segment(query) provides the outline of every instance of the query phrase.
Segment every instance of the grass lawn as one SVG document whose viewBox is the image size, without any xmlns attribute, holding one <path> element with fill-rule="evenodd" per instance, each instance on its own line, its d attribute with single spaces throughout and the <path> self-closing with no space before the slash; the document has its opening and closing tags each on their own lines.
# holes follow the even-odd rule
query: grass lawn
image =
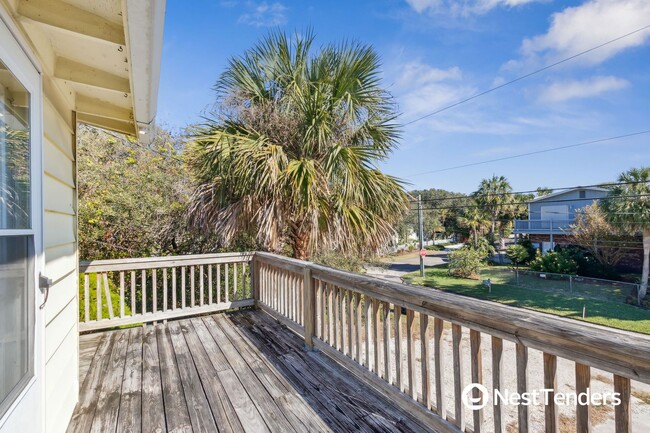
<svg viewBox="0 0 650 433">
<path fill-rule="evenodd" d="M 650 311 L 618 302 L 588 298 L 575 294 L 571 295 L 552 291 L 529 289 L 504 284 L 490 274 L 490 268 L 484 268 L 481 272 L 481 280 L 485 278 L 492 278 L 492 292 L 488 293 L 487 287 L 483 286 L 480 281 L 454 277 L 447 275 L 447 265 L 426 268 L 424 279 L 419 276 L 419 271 L 404 275 L 403 280 L 411 284 L 422 285 L 457 294 L 498 302 L 509 305 L 548 313 L 620 329 L 647 334 L 650 334 Z M 583 306 L 586 306 L 586 319 L 582 319 Z"/>
</svg>

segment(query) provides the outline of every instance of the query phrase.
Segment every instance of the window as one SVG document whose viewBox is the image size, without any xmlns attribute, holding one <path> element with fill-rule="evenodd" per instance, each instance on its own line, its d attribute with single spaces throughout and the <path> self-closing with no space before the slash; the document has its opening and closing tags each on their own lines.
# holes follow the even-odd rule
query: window
<svg viewBox="0 0 650 433">
<path fill-rule="evenodd" d="M 584 190 L 580 190 L 579 193 L 579 198 L 581 199 L 585 199 L 586 197 L 586 191 Z"/>
<path fill-rule="evenodd" d="M 34 289 L 34 237 L 32 229 L 31 189 L 30 94 L 0 60 L 0 417 L 5 412 L 33 375 Z"/>
</svg>

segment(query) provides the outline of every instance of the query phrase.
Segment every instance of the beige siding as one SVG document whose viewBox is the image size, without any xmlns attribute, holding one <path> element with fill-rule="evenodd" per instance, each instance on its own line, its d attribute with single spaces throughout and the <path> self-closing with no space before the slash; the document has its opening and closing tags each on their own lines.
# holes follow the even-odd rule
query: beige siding
<svg viewBox="0 0 650 433">
<path fill-rule="evenodd" d="M 57 103 L 58 111 L 47 96 L 48 90 L 46 85 L 43 106 L 43 119 L 44 137 L 43 146 L 44 174 L 43 178 L 45 270 L 46 275 L 54 281 L 45 309 L 46 332 L 45 339 L 46 372 L 45 377 L 45 424 L 47 433 L 64 433 L 77 400 L 78 378 L 77 269 L 76 195 L 75 145 L 72 109 L 61 108 L 61 103 Z"/>
</svg>

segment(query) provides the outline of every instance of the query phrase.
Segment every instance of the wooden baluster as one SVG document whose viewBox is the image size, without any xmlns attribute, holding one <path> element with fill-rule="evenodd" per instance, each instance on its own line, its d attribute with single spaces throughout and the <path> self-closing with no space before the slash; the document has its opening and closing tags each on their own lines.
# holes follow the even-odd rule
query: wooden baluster
<svg viewBox="0 0 650 433">
<path fill-rule="evenodd" d="M 438 414 L 442 419 L 446 419 L 447 415 L 445 396 L 444 390 L 445 386 L 443 378 L 443 372 L 445 367 L 444 356 L 442 352 L 442 336 L 444 328 L 444 323 L 442 319 L 436 317 L 434 320 L 434 359 L 435 369 L 436 397 L 436 409 Z"/>
<path fill-rule="evenodd" d="M 104 283 L 104 293 L 106 297 L 106 300 L 109 314 L 109 318 L 112 319 L 114 318 L 114 313 L 112 300 L 110 291 L 110 287 L 108 281 L 108 275 L 105 271 L 102 275 Z"/>
<path fill-rule="evenodd" d="M 355 293 L 355 313 L 356 321 L 355 319 L 356 335 L 356 345 L 355 349 L 356 361 L 360 364 L 362 364 L 362 350 L 361 350 L 363 342 L 362 310 L 361 303 L 361 293 Z"/>
<path fill-rule="evenodd" d="M 157 312 L 157 272 L 156 268 L 151 270 L 152 274 L 152 310 L 154 314 Z"/>
<path fill-rule="evenodd" d="M 576 362 L 575 365 L 576 389 L 576 394 L 586 393 L 590 385 L 590 367 Z M 589 404 L 582 405 L 578 403 L 576 406 L 576 433 L 590 433 Z"/>
<path fill-rule="evenodd" d="M 430 339 L 429 324 L 429 316 L 425 314 L 420 313 L 420 331 L 421 357 L 421 383 L 422 403 L 429 409 L 431 409 L 430 386 L 430 354 L 429 343 Z"/>
<path fill-rule="evenodd" d="M 341 322 L 340 320 L 341 332 L 341 349 L 344 354 L 347 355 L 348 351 L 346 347 L 347 337 L 347 313 L 346 308 L 347 290 L 340 288 L 340 314 Z"/>
<path fill-rule="evenodd" d="M 390 361 L 391 349 L 391 341 L 390 334 L 391 330 L 390 315 L 390 305 L 387 301 L 382 303 L 383 321 L 383 353 L 384 357 L 383 361 L 384 365 L 384 379 L 389 383 L 391 383 L 391 365 Z"/>
<path fill-rule="evenodd" d="M 119 299 L 120 305 L 120 316 L 121 318 L 125 317 L 125 278 L 124 271 L 120 271 L 119 273 L 120 287 Z"/>
<path fill-rule="evenodd" d="M 356 358 L 354 347 L 355 326 L 354 323 L 354 292 L 348 290 L 348 302 L 347 306 L 348 318 L 347 322 L 348 322 L 348 354 L 354 361 Z"/>
<path fill-rule="evenodd" d="M 299 279 L 298 281 L 299 293 L 300 293 L 298 297 L 299 305 L 298 309 L 299 313 L 298 315 L 299 317 L 300 323 L 304 325 L 304 319 L 305 321 L 304 315 L 305 311 L 304 310 L 304 292 L 306 289 L 305 285 L 303 281 Z M 313 291 L 313 286 L 312 289 Z"/>
<path fill-rule="evenodd" d="M 318 314 L 317 315 L 317 320 L 318 338 L 323 341 L 325 340 L 324 335 L 324 307 L 323 296 L 322 283 L 319 279 L 314 282 L 316 290 L 316 301 Z"/>
<path fill-rule="evenodd" d="M 250 297 L 247 294 L 246 288 L 246 284 L 247 266 L 245 262 L 241 262 L 241 291 L 240 293 L 241 299 L 246 299 Z"/>
<path fill-rule="evenodd" d="M 365 365 L 368 369 L 368 370 L 372 371 L 372 366 L 371 343 L 372 339 L 371 310 L 371 299 L 366 295 L 364 295 L 364 301 L 365 323 Z"/>
<path fill-rule="evenodd" d="M 195 266 L 190 266 L 190 304 L 192 308 L 196 305 L 195 286 Z"/>
<path fill-rule="evenodd" d="M 212 280 L 213 275 L 212 268 L 212 264 L 208 265 L 208 304 L 212 305 L 213 303 L 213 278 Z"/>
<path fill-rule="evenodd" d="M 303 276 L 304 292 L 303 290 L 305 315 L 304 325 L 305 335 L 305 345 L 309 350 L 313 350 L 313 339 L 316 328 L 316 296 L 314 288 L 314 282 L 312 276 L 311 270 L 308 266 L 303 269 Z"/>
<path fill-rule="evenodd" d="M 413 340 L 414 334 L 414 317 L 415 315 L 413 310 L 407 309 L 406 315 L 407 319 L 406 329 L 407 347 L 407 371 L 409 395 L 415 400 L 417 400 L 417 392 L 415 384 L 416 383 L 415 348 Z"/>
<path fill-rule="evenodd" d="M 228 263 L 225 263 L 224 266 L 225 279 L 224 283 L 225 287 L 224 292 L 224 298 L 226 303 L 230 302 L 229 301 L 229 268 Z"/>
<path fill-rule="evenodd" d="M 237 263 L 233 263 L 233 301 L 239 299 L 238 286 L 238 278 L 237 267 Z"/>
<path fill-rule="evenodd" d="M 548 396 L 549 400 L 547 405 L 545 405 L 545 433 L 559 433 L 559 415 L 555 401 L 555 391 L 557 388 L 557 358 L 554 354 L 543 353 L 544 377 L 544 389 L 552 389 Z"/>
<path fill-rule="evenodd" d="M 181 270 L 181 308 L 184 309 L 186 308 L 186 267 L 182 267 Z"/>
<path fill-rule="evenodd" d="M 101 282 L 101 275 L 100 273 L 96 273 L 96 320 L 101 320 L 102 318 L 102 294 L 101 287 L 102 283 Z"/>
<path fill-rule="evenodd" d="M 137 313 L 136 310 L 136 273 L 135 271 L 131 271 L 131 280 L 130 278 L 131 284 L 131 312 L 133 316 Z"/>
<path fill-rule="evenodd" d="M 520 395 L 527 391 L 527 375 L 528 353 L 527 347 L 520 343 L 516 343 L 516 364 L 517 386 L 517 391 Z M 529 431 L 528 416 L 528 406 L 520 404 L 518 406 L 518 424 L 520 433 L 526 433 Z"/>
<path fill-rule="evenodd" d="M 217 290 L 216 294 L 217 300 L 217 304 L 221 304 L 221 265 L 217 263 L 216 268 Z M 266 271 L 266 279 L 270 278 L 268 268 Z M 267 284 L 268 286 L 268 282 L 267 280 Z M 267 299 L 267 303 L 268 305 L 268 301 Z"/>
<path fill-rule="evenodd" d="M 199 283 L 199 305 L 202 306 L 204 305 L 204 276 L 204 267 L 202 264 L 199 269 L 200 278 Z"/>
<path fill-rule="evenodd" d="M 333 295 L 333 287 L 328 283 L 326 283 L 327 296 L 328 308 L 328 315 L 327 313 L 328 321 L 328 344 L 334 347 L 335 345 L 334 316 L 333 318 L 334 311 L 333 300 L 334 293 Z"/>
<path fill-rule="evenodd" d="M 147 310 L 146 305 L 146 270 L 143 269 L 141 272 L 141 298 L 142 310 L 142 314 L 145 314 Z"/>
<path fill-rule="evenodd" d="M 630 379 L 622 376 L 614 375 L 614 391 L 619 394 L 620 404 L 615 406 L 615 433 L 632 433 L 631 410 L 630 404 L 631 388 Z"/>
<path fill-rule="evenodd" d="M 480 332 L 470 328 L 471 375 L 472 383 L 482 384 L 482 362 L 481 339 Z M 473 429 L 474 433 L 482 433 L 483 413 L 483 409 L 473 410 Z M 483 396 L 477 388 L 472 389 L 472 395 L 473 399 L 477 399 Z"/>
<path fill-rule="evenodd" d="M 461 394 L 464 388 L 463 369 L 462 344 L 462 327 L 456 323 L 452 323 L 452 351 L 453 363 L 454 385 L 454 406 L 455 424 L 461 431 L 465 431 L 465 419 Z"/>
<path fill-rule="evenodd" d="M 90 284 L 89 282 L 90 278 L 88 273 L 84 273 L 84 313 L 85 321 L 86 323 L 90 321 Z"/>
<path fill-rule="evenodd" d="M 502 386 L 502 377 L 501 373 L 503 369 L 503 341 L 500 337 L 491 336 L 491 343 L 492 365 L 492 375 L 493 389 L 501 391 Z M 500 400 L 497 399 L 493 404 L 494 432 L 497 433 L 505 433 L 505 425 L 502 413 L 502 406 Z"/>
<path fill-rule="evenodd" d="M 177 307 L 177 274 L 176 269 L 178 269 L 174 267 L 173 269 L 172 267 L 172 308 L 174 311 Z"/>
<path fill-rule="evenodd" d="M 394 304 L 394 325 L 395 329 L 394 333 L 395 345 L 395 352 L 396 374 L 395 381 L 394 385 L 398 387 L 403 393 L 405 389 L 402 374 L 402 341 L 401 322 L 402 310 L 401 306 Z"/>
<path fill-rule="evenodd" d="M 334 291 L 334 315 L 335 337 L 335 346 L 337 350 L 341 351 L 341 342 L 342 338 L 341 329 L 341 323 L 340 298 L 341 294 L 340 292 L 340 288 L 335 286 L 333 289 Z"/>
<path fill-rule="evenodd" d="M 381 377 L 380 360 L 380 355 L 379 347 L 380 343 L 379 334 L 379 326 L 380 314 L 379 307 L 380 303 L 378 299 L 372 299 L 372 332 L 373 352 L 374 356 L 373 365 L 373 370 L 377 375 Z"/>
<path fill-rule="evenodd" d="M 168 308 L 168 273 L 167 268 L 163 268 L 163 311 L 167 312 Z"/>
</svg>

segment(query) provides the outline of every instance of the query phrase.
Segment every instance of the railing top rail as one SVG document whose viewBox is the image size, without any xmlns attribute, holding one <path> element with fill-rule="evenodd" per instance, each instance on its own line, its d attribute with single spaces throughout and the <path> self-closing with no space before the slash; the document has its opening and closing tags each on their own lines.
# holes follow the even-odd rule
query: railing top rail
<svg viewBox="0 0 650 433">
<path fill-rule="evenodd" d="M 253 252 L 242 252 L 232 253 L 201 254 L 139 258 L 104 260 L 84 261 L 80 262 L 80 273 L 99 272 L 125 271 L 196 265 L 205 264 L 228 263 L 247 261 L 251 260 L 253 256 Z"/>
<path fill-rule="evenodd" d="M 650 384 L 650 336 L 623 331 L 534 311 L 510 307 L 505 305 L 416 286 L 401 284 L 335 269 L 312 263 L 256 251 L 255 258 L 262 262 L 296 272 L 309 268 L 312 272 L 312 276 L 328 283 L 369 295 L 373 298 L 446 320 L 536 349 Z"/>
</svg>

